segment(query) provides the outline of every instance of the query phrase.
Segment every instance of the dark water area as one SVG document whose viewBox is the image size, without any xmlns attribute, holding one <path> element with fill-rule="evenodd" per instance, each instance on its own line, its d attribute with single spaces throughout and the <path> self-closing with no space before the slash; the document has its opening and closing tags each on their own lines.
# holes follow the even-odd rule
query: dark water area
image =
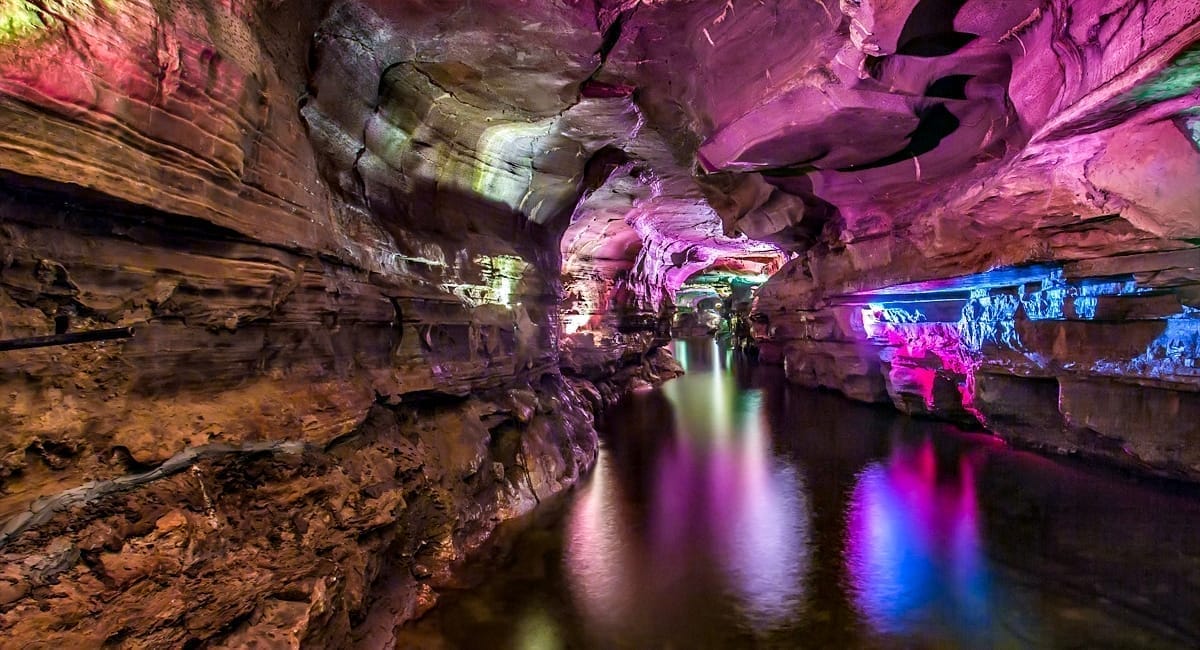
<svg viewBox="0 0 1200 650">
<path fill-rule="evenodd" d="M 445 594 L 436 609 L 404 631 L 398 647 L 435 648 L 1173 648 L 1200 647 L 1200 491 L 1191 486 L 1143 480 L 1012 449 L 995 438 L 786 384 L 777 368 L 757 366 L 707 340 L 676 341 L 676 353 L 689 374 L 657 389 L 631 395 L 605 415 L 599 464 L 587 482 L 561 503 L 556 514 L 517 537 L 510 551 L 470 568 L 482 578 L 476 587 Z"/>
</svg>

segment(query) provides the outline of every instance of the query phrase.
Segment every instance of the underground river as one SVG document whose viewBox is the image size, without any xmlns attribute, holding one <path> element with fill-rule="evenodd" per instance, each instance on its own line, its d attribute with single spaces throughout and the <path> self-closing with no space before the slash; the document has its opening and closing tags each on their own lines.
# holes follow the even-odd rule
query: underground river
<svg viewBox="0 0 1200 650">
<path fill-rule="evenodd" d="M 757 366 L 705 339 L 673 344 L 687 375 L 653 390 L 632 394 L 607 413 L 602 423 L 602 452 L 591 479 L 506 547 L 466 571 L 479 577 L 471 588 L 446 593 L 435 610 L 401 632 L 399 648 L 853 648 L 1196 647 L 1200 642 L 1200 491 L 1180 484 L 1142 480 L 1012 449 L 996 439 L 785 384 L 778 368 Z"/>
</svg>

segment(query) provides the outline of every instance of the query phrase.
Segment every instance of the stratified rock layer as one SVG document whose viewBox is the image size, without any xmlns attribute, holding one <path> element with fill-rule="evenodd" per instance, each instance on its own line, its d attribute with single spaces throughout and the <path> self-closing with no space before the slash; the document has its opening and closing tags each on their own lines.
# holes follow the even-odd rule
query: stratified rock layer
<svg viewBox="0 0 1200 650">
<path fill-rule="evenodd" d="M 25 647 L 88 647 L 106 644 L 171 647 L 203 641 L 216 647 L 241 648 L 253 644 L 340 646 L 355 638 L 379 648 L 397 624 L 433 605 L 436 587 L 450 579 L 448 570 L 484 540 L 498 522 L 528 512 L 540 497 L 555 494 L 574 482 L 595 459 L 596 443 L 588 404 L 578 391 L 553 375 L 534 386 L 401 408 L 376 405 L 352 433 L 320 444 L 296 440 L 196 447 L 148 472 L 89 484 L 68 499 L 34 503 L 34 511 L 54 510 L 48 518 L 32 516 L 24 529 L 6 530 L 2 550 L 5 611 L 0 617 L 7 639 L 26 639 Z"/>
<path fill-rule="evenodd" d="M 361 50 L 394 8 L 360 3 L 8 3 L 0 39 L 0 170 L 0 264 L 0 338 L 125 326 L 136 330 L 129 340 L 7 352 L 0 358 L 0 518 L 0 633 L 26 647 L 171 647 L 198 643 L 239 648 L 254 640 L 289 647 L 385 643 L 391 629 L 431 605 L 452 567 L 496 526 L 573 484 L 596 458 L 592 412 L 641 376 L 657 379 L 643 339 L 594 372 L 564 378 L 558 369 L 559 225 L 544 223 L 514 199 L 503 130 L 491 155 L 479 153 L 480 124 L 490 115 L 549 116 L 568 106 L 591 67 L 599 35 L 588 11 L 555 22 L 556 7 L 542 10 L 580 61 L 565 71 L 517 73 L 503 97 L 451 96 L 442 88 L 466 70 L 432 51 L 448 29 L 431 7 L 424 27 L 408 12 L 408 35 Z M 555 175 L 547 190 L 561 196 L 547 214 L 570 210 L 581 190 Z"/>
<path fill-rule="evenodd" d="M 1200 430 L 1192 415 L 1200 403 L 1200 314 L 1196 300 L 1200 286 L 1200 141 L 1189 124 L 1200 100 L 1196 71 L 1200 8 L 1194 3 L 1043 3 L 1000 10 L 984 2 L 955 3 L 935 41 L 904 40 L 929 20 L 935 2 L 920 2 L 909 12 L 890 15 L 872 2 L 855 9 L 850 41 L 867 55 L 865 75 L 896 88 L 923 88 L 904 157 L 861 164 L 840 158 L 835 171 L 816 160 L 773 183 L 808 188 L 837 208 L 839 223 L 768 283 L 758 298 L 759 334 L 768 357 L 785 362 L 793 381 L 834 388 L 860 400 L 891 402 L 904 411 L 978 424 L 1007 437 L 1060 451 L 1085 453 L 1176 476 L 1200 477 Z M 841 141 L 826 157 L 848 152 L 854 141 Z M 949 129 L 934 142 L 932 133 L 921 125 Z M 980 144 L 957 142 L 987 131 Z M 950 114 L 925 120 L 939 106 Z"/>
<path fill-rule="evenodd" d="M 677 288 L 707 268 L 784 265 L 759 292 L 753 317 L 763 358 L 783 361 L 792 380 L 993 430 L 1005 436 L 1200 479 L 1200 352 L 1200 5 L 1192 0 L 906 0 L 632 0 L 447 3 L 439 0 L 202 0 L 103 2 L 9 0 L 0 9 L 0 338 L 127 325 L 132 340 L 7 352 L 0 357 L 1 632 L 28 645 L 246 643 L 253 637 L 285 645 L 366 643 L 427 606 L 444 571 L 496 524 L 576 480 L 595 450 L 588 414 L 628 386 L 678 372 L 661 350 Z"/>
</svg>

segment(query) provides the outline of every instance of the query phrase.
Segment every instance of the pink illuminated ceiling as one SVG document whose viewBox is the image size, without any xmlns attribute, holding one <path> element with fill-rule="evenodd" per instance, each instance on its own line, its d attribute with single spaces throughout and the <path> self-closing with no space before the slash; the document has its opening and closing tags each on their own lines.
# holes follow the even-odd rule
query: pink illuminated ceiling
<svg viewBox="0 0 1200 650">
<path fill-rule="evenodd" d="M 567 276 L 605 269 L 604 291 L 623 286 L 639 307 L 652 308 L 691 275 L 723 259 L 771 255 L 777 247 L 813 260 L 797 280 L 849 290 L 1053 258 L 1079 258 L 1133 250 L 1158 250 L 1200 238 L 1199 11 L 1196 1 L 993 0 L 620 0 L 541 2 L 479 0 L 469 10 L 441 1 L 336 0 L 303 35 L 275 23 L 261 32 L 209 30 L 211 7 L 198 0 L 161 7 L 141 0 L 127 3 L 68 3 L 57 24 L 27 25 L 9 15 L 0 58 L 0 87 L 12 103 L 40 107 L 55 120 L 85 122 L 95 169 L 83 170 L 66 157 L 26 160 L 19 171 L 206 218 L 240 232 L 290 245 L 339 249 L 385 271 L 389 237 L 405 248 L 415 233 L 469 242 L 492 255 L 522 253 L 494 245 L 515 216 L 560 238 Z M 309 61 L 280 61 L 281 69 L 303 71 L 302 83 L 285 82 L 262 65 L 283 39 L 312 39 Z M 138 152 L 159 142 L 176 157 L 155 184 Z M 14 125 L 13 141 L 38 142 L 37 120 Z M 252 11 L 249 2 L 221 3 L 230 26 Z M 415 245 L 408 258 L 435 261 Z M 454 240 L 438 254 L 454 258 Z"/>
</svg>

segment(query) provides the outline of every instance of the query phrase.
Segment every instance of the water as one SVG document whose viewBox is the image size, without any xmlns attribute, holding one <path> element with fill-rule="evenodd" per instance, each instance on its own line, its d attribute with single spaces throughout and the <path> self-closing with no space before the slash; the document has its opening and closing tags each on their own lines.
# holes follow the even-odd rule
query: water
<svg viewBox="0 0 1200 650">
<path fill-rule="evenodd" d="M 774 368 L 754 367 L 708 341 L 679 341 L 674 345 L 689 374 L 653 391 L 632 395 L 606 415 L 601 455 L 591 479 L 561 505 L 561 514 L 519 536 L 510 552 L 473 567 L 483 578 L 476 588 L 446 594 L 437 608 L 403 633 L 399 646 L 430 648 L 1035 648 L 1200 648 L 1200 492 L 1187 486 L 1148 482 L 1015 451 L 995 439 L 787 385 Z"/>
</svg>

